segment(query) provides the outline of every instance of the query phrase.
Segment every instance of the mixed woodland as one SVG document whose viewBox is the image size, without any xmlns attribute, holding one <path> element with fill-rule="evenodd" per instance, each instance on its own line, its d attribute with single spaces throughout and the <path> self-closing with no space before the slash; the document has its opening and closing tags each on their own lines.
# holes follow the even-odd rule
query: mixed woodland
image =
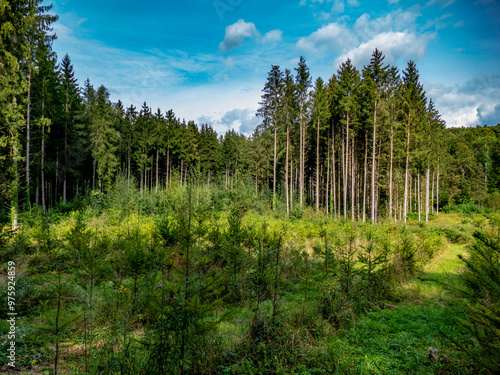
<svg viewBox="0 0 500 375">
<path fill-rule="evenodd" d="M 51 45 L 56 37 L 51 28 L 58 17 L 39 0 L 0 1 L 0 281 L 2 332 L 8 332 L 7 264 L 16 263 L 16 369 L 10 368 L 5 350 L 0 353 L 0 371 L 40 374 L 359 374 L 375 373 L 492 374 L 500 372 L 500 125 L 447 129 L 432 99 L 427 97 L 414 61 L 401 68 L 384 63 L 384 53 L 377 48 L 360 71 L 348 58 L 331 77 L 314 79 L 303 56 L 295 67 L 270 66 L 256 114 L 261 122 L 250 135 L 230 130 L 218 135 L 213 126 L 179 118 L 173 111 L 111 101 L 108 88 L 78 81 L 69 55 L 59 58 Z"/>
</svg>

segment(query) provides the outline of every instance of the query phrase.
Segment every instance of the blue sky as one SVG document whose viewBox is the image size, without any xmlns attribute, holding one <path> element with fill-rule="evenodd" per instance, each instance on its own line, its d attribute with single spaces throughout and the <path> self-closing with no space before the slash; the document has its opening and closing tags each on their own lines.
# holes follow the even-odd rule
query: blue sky
<svg viewBox="0 0 500 375">
<path fill-rule="evenodd" d="M 105 85 L 109 90 L 113 101 L 120 99 L 127 105 L 133 104 L 139 108 L 145 100 L 155 110 L 173 109 L 178 117 L 210 124 L 220 133 L 232 128 L 247 134 L 251 133 L 260 120 L 254 116 L 271 63 L 293 70 L 300 56 L 305 56 L 314 79 L 319 76 L 326 80 L 336 72 L 340 63 L 349 57 L 360 70 L 368 62 L 374 49 L 379 48 L 386 56 L 386 62 L 397 65 L 402 71 L 410 59 L 416 61 L 428 97 L 433 99 L 448 126 L 494 125 L 500 122 L 500 4 L 495 0 L 426 0 L 422 2 L 399 0 L 291 0 L 287 1 L 223 0 L 189 0 L 173 1 L 89 0 L 83 1 L 55 0 L 53 10 L 60 18 L 53 28 L 59 38 L 53 44 L 60 60 L 68 52 L 80 84 L 88 77 L 94 86 Z"/>
</svg>

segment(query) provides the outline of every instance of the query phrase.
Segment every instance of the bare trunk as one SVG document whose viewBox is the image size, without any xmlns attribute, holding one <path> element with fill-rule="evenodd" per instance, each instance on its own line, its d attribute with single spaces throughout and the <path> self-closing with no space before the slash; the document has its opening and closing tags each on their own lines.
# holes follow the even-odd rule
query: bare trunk
<svg viewBox="0 0 500 375">
<path fill-rule="evenodd" d="M 409 175 L 408 177 L 409 171 L 409 154 L 410 132 L 410 118 L 409 116 L 408 125 L 407 136 L 406 151 L 406 155 L 405 176 L 405 188 L 404 192 L 403 213 L 403 217 L 405 224 L 407 220 L 406 215 L 407 217 L 408 207 L 408 181 Z"/>
<path fill-rule="evenodd" d="M 421 219 L 421 202 L 420 185 L 420 176 L 418 173 L 417 182 L 417 190 L 418 208 L 418 220 L 420 223 Z"/>
<path fill-rule="evenodd" d="M 363 196 L 362 217 L 362 221 L 365 222 L 366 220 L 366 202 L 367 182 L 367 151 L 368 143 L 367 145 L 368 140 L 368 138 L 365 132 L 365 146 L 364 167 L 364 173 L 363 192 Z"/>
<path fill-rule="evenodd" d="M 319 209 L 320 198 L 319 195 L 319 151 L 320 131 L 320 120 L 318 117 L 317 126 L 317 142 L 316 163 L 316 210 L 318 213 Z"/>
<path fill-rule="evenodd" d="M 273 211 L 276 207 L 276 176 L 277 156 L 277 126 L 275 123 L 274 130 L 274 152 L 273 171 Z"/>
<path fill-rule="evenodd" d="M 426 190 L 425 209 L 425 217 L 426 223 L 428 223 L 429 209 L 429 195 L 430 177 L 430 171 L 429 167 L 427 167 L 426 176 Z"/>
<path fill-rule="evenodd" d="M 355 212 L 354 208 L 355 204 L 355 174 L 354 145 L 354 137 L 352 138 L 351 157 L 351 219 L 354 223 L 355 219 Z"/>
<path fill-rule="evenodd" d="M 300 126 L 299 124 L 300 132 L 300 139 L 299 143 L 300 151 L 299 172 L 299 200 L 300 208 L 304 207 L 303 206 L 303 193 L 304 183 L 303 162 L 304 158 L 303 151 L 304 146 L 303 143 L 303 131 L 304 133 L 303 124 L 303 108 L 301 103 L 300 114 Z"/>
<path fill-rule="evenodd" d="M 376 154 L 376 124 L 377 104 L 375 100 L 374 111 L 374 116 L 373 135 L 373 139 L 372 162 L 372 173 L 371 177 L 372 187 L 372 192 L 371 217 L 372 221 L 375 223 L 375 188 L 375 176 Z"/>
<path fill-rule="evenodd" d="M 334 127 L 332 122 L 332 188 L 331 186 L 332 192 L 332 197 L 334 213 L 334 217 L 337 217 L 336 193 L 336 185 L 335 164 L 335 158 L 334 137 Z"/>
<path fill-rule="evenodd" d="M 286 143 L 286 150 L 285 171 L 285 187 L 286 205 L 287 215 L 290 211 L 289 192 L 289 176 L 288 178 L 289 172 L 289 143 L 289 127 L 287 123 L 287 130 L 286 128 L 287 133 L 286 138 L 287 136 Z"/>
<path fill-rule="evenodd" d="M 439 158 L 438 160 L 437 174 L 436 185 L 436 215 L 440 214 L 439 213 L 439 175 L 440 177 L 439 170 Z"/>
<path fill-rule="evenodd" d="M 327 156 L 327 164 L 326 173 L 327 179 L 326 179 L 325 200 L 326 212 L 327 216 L 329 214 L 331 209 L 330 204 L 331 197 L 330 192 L 330 150 L 328 146 L 327 151 L 328 149 Z M 327 144 L 328 145 L 329 141 Z"/>
<path fill-rule="evenodd" d="M 43 212 L 46 212 L 45 191 L 45 176 L 44 172 L 45 156 L 45 126 L 42 125 L 42 129 L 41 150 L 41 168 L 40 172 L 41 174 L 41 199 Z"/>
<path fill-rule="evenodd" d="M 294 188 L 293 181 L 293 155 L 290 159 L 290 183 L 289 187 L 290 191 L 289 190 L 290 206 L 290 210 L 293 210 L 293 192 Z"/>
<path fill-rule="evenodd" d="M 389 182 L 389 217 L 392 217 L 393 209 L 393 126 L 391 122 L 391 126 L 390 147 L 390 161 Z"/>
<path fill-rule="evenodd" d="M 432 183 L 431 200 L 431 213 L 434 214 L 434 197 L 435 179 L 435 173 L 433 170 L 432 179 Z"/>
<path fill-rule="evenodd" d="M 27 105 L 27 112 L 26 123 L 27 129 L 26 152 L 26 201 L 29 205 L 30 201 L 30 116 L 31 104 L 30 100 L 31 94 L 31 67 L 30 65 L 28 75 L 28 82 Z"/>
</svg>

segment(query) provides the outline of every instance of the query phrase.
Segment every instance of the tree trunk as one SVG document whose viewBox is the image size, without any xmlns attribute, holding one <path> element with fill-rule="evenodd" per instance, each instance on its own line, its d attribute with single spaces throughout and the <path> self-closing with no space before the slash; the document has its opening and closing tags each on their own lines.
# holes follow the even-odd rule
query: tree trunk
<svg viewBox="0 0 500 375">
<path fill-rule="evenodd" d="M 393 124 L 391 120 L 391 124 L 390 145 L 390 161 L 389 182 L 389 217 L 392 217 L 393 209 Z"/>
<path fill-rule="evenodd" d="M 429 209 L 429 197 L 430 177 L 430 169 L 428 165 L 426 172 L 426 188 L 425 207 L 425 217 L 426 223 L 428 223 Z"/>
<path fill-rule="evenodd" d="M 45 165 L 44 167 L 45 161 L 45 127 L 46 126 L 42 125 L 42 129 L 41 150 L 41 199 L 43 212 L 46 212 L 45 191 L 45 176 L 44 171 Z"/>
<path fill-rule="evenodd" d="M 331 197 L 330 192 L 330 150 L 328 146 L 329 142 L 327 142 L 327 150 L 328 150 L 327 154 L 327 158 L 326 179 L 325 200 L 326 211 L 327 217 L 329 214 L 331 209 L 330 204 Z"/>
<path fill-rule="evenodd" d="M 334 137 L 334 126 L 332 122 L 332 187 L 331 185 L 332 193 L 332 198 L 333 204 L 334 216 L 336 219 L 337 215 L 336 194 L 336 185 L 335 164 L 335 158 Z"/>
<path fill-rule="evenodd" d="M 27 115 L 26 120 L 27 128 L 26 151 L 26 201 L 29 205 L 30 201 L 30 118 L 31 104 L 30 100 L 31 96 L 31 66 L 30 64 L 28 75 L 28 82 L 27 105 Z"/>
<path fill-rule="evenodd" d="M 417 188 L 418 206 L 418 220 L 420 223 L 421 219 L 421 197 L 420 180 L 420 176 L 418 173 L 417 178 Z"/>
<path fill-rule="evenodd" d="M 433 170 L 432 177 L 432 183 L 431 200 L 431 205 L 430 203 L 431 209 L 431 213 L 434 214 L 434 197 L 435 179 L 435 173 Z"/>
<path fill-rule="evenodd" d="M 318 117 L 317 124 L 317 141 L 316 162 L 316 210 L 318 213 L 319 209 L 320 198 L 319 195 L 319 152 L 320 132 L 320 120 Z"/>
<path fill-rule="evenodd" d="M 303 144 L 303 131 L 304 133 L 303 126 L 303 108 L 301 103 L 300 114 L 300 126 L 299 124 L 300 131 L 300 135 L 299 133 L 300 138 L 299 145 L 300 150 L 299 173 L 299 204 L 301 209 L 303 206 L 303 196 L 304 180 L 303 165 L 303 161 L 304 157 L 303 152 L 304 145 Z"/>
<path fill-rule="evenodd" d="M 286 143 L 286 150 L 285 171 L 285 187 L 286 205 L 286 210 L 288 215 L 290 211 L 289 192 L 289 162 L 289 127 L 287 122 L 286 132 L 287 132 L 286 138 L 287 136 Z"/>
<path fill-rule="evenodd" d="M 409 154 L 410 132 L 410 116 L 409 114 L 408 125 L 407 135 L 406 152 L 405 177 L 405 188 L 404 192 L 403 213 L 403 218 L 405 224 L 407 222 L 407 218 L 406 218 L 408 210 L 408 189 L 409 167 Z"/>
<path fill-rule="evenodd" d="M 374 224 L 375 222 L 375 187 L 375 176 L 376 154 L 376 121 L 377 107 L 377 103 L 375 100 L 374 111 L 374 116 L 373 135 L 373 139 L 372 162 L 372 173 L 371 177 L 372 187 L 372 195 L 371 214 L 371 218 Z"/>
<path fill-rule="evenodd" d="M 355 156 L 354 149 L 354 137 L 352 137 L 351 158 L 351 219 L 354 223 L 355 219 L 355 208 L 354 210 L 355 204 L 355 159 L 354 154 Z"/>
<path fill-rule="evenodd" d="M 365 134 L 365 145 L 364 166 L 364 174 L 363 191 L 363 195 L 362 216 L 362 221 L 365 222 L 366 220 L 366 203 L 367 183 L 367 157 L 368 137 L 366 131 Z"/>
<path fill-rule="evenodd" d="M 277 157 L 277 125 L 275 122 L 274 131 L 274 151 L 273 172 L 273 211 L 276 207 L 276 177 Z"/>
<path fill-rule="evenodd" d="M 439 213 L 439 158 L 438 161 L 437 171 L 436 186 L 436 215 L 440 214 Z"/>
<path fill-rule="evenodd" d="M 294 188 L 293 181 L 293 154 L 290 159 L 290 181 L 289 190 L 290 206 L 290 210 L 293 210 L 293 192 Z"/>
</svg>

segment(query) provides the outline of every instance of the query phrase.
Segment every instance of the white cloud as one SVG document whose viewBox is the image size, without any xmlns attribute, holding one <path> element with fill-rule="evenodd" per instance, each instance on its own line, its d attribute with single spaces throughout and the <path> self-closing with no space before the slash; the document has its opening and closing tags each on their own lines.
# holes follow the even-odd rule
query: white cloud
<svg viewBox="0 0 500 375">
<path fill-rule="evenodd" d="M 261 120 L 256 115 L 256 109 L 250 108 L 234 108 L 234 109 L 224 112 L 222 116 L 218 117 L 202 116 L 197 119 L 199 124 L 209 124 L 221 135 L 227 131 L 233 129 L 241 133 L 248 135 L 250 135 L 259 124 Z"/>
<path fill-rule="evenodd" d="M 464 25 L 464 21 L 462 20 L 457 22 L 452 26 L 457 27 L 462 27 Z"/>
<path fill-rule="evenodd" d="M 500 122 L 500 75 L 484 75 L 475 77 L 466 82 L 449 87 L 436 84 L 428 85 L 432 88 L 428 91 L 428 96 L 435 98 L 436 106 L 449 127 L 466 127 L 480 125 L 495 125 Z"/>
<path fill-rule="evenodd" d="M 270 44 L 278 42 L 282 40 L 282 31 L 277 29 L 278 30 L 273 30 L 268 32 L 264 35 L 262 39 L 262 43 L 270 43 Z"/>
<path fill-rule="evenodd" d="M 358 0 L 347 0 L 347 4 L 350 6 L 355 7 L 359 6 L 360 4 Z"/>
<path fill-rule="evenodd" d="M 297 43 L 297 48 L 311 54 L 314 54 L 326 52 L 333 52 L 341 50 L 355 43 L 354 35 L 344 25 L 337 23 L 330 23 L 307 36 L 300 39 Z"/>
<path fill-rule="evenodd" d="M 384 53 L 386 63 L 395 64 L 400 58 L 416 60 L 420 59 L 425 55 L 427 43 L 436 36 L 433 34 L 427 34 L 420 36 L 414 33 L 396 32 L 384 32 L 375 36 L 370 40 L 361 44 L 357 47 L 351 49 L 335 59 L 334 68 L 350 58 L 355 66 L 360 66 L 369 61 L 370 57 L 376 47 Z"/>
<path fill-rule="evenodd" d="M 254 23 L 250 22 L 245 22 L 242 18 L 234 24 L 227 26 L 226 28 L 224 40 L 219 44 L 219 49 L 222 53 L 226 53 L 240 46 L 244 43 L 245 39 L 254 39 L 260 36 L 260 34 L 257 30 Z"/>
</svg>

